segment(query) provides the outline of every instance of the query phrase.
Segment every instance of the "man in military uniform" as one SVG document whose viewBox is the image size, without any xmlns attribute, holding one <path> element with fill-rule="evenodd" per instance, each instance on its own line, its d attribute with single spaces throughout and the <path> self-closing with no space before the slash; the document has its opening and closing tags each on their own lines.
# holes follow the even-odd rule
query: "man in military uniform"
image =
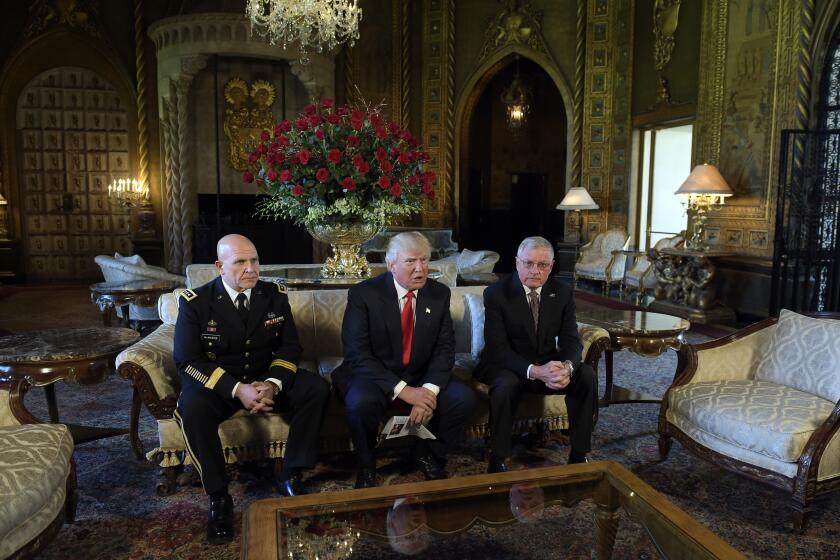
<svg viewBox="0 0 840 560">
<path fill-rule="evenodd" d="M 302 493 L 301 471 L 314 465 L 317 458 L 317 439 L 329 395 L 328 383 L 317 375 L 297 368 L 301 350 L 285 287 L 258 280 L 259 264 L 256 248 L 246 237 L 229 234 L 218 241 L 216 266 L 221 276 L 194 290 L 185 290 L 181 295 L 175 333 L 174 358 L 183 383 L 174 416 L 181 427 L 190 456 L 201 477 L 204 488 L 210 499 L 208 539 L 213 545 L 228 542 L 233 539 L 233 504 L 228 491 L 223 452 L 218 432 L 218 425 L 243 407 L 252 414 L 270 412 L 274 409 L 291 415 L 289 435 L 285 450 L 284 466 L 278 480 L 279 492 L 289 497 Z"/>
</svg>

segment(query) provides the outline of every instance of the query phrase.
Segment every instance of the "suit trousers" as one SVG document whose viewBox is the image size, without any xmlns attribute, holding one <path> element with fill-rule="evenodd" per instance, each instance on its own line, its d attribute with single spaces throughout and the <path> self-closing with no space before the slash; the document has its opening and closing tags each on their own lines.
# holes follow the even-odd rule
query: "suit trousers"
<svg viewBox="0 0 840 560">
<path fill-rule="evenodd" d="M 214 392 L 196 384 L 190 384 L 182 388 L 175 415 L 184 436 L 191 459 L 201 477 L 205 492 L 209 494 L 225 488 L 228 482 L 225 472 L 225 461 L 218 431 L 218 425 L 244 407 L 238 398 L 225 399 Z M 273 413 L 281 412 L 289 423 L 289 436 L 285 447 L 284 464 L 285 469 L 299 469 L 313 466 L 317 460 L 319 432 L 330 395 L 329 384 L 319 376 L 305 370 L 297 370 L 292 387 L 286 387 L 274 397 Z"/>
<path fill-rule="evenodd" d="M 524 379 L 513 372 L 502 368 L 487 367 L 477 378 L 489 386 L 490 414 L 490 445 L 492 453 L 501 458 L 511 457 L 513 422 L 522 392 L 548 395 L 563 394 L 565 398 L 568 414 L 571 452 L 588 453 L 591 449 L 591 437 L 594 427 L 594 416 L 597 410 L 598 402 L 597 376 L 591 366 L 582 363 L 573 373 L 570 383 L 563 389 L 557 391 L 550 389 L 541 381 Z"/>
<path fill-rule="evenodd" d="M 386 412 L 394 401 L 391 395 L 383 394 L 381 388 L 372 382 L 360 377 L 356 377 L 351 380 L 343 397 L 347 414 L 348 426 L 360 466 L 364 468 L 375 468 L 375 450 L 379 429 Z M 427 427 L 438 439 L 432 440 L 423 440 L 428 446 L 428 450 L 437 458 L 443 460 L 452 445 L 461 441 L 466 426 L 472 419 L 476 404 L 476 396 L 473 390 L 462 381 L 453 376 L 437 396 L 437 406 Z M 405 405 L 400 413 L 408 414 L 411 406 L 397 399 L 398 405 Z"/>
</svg>

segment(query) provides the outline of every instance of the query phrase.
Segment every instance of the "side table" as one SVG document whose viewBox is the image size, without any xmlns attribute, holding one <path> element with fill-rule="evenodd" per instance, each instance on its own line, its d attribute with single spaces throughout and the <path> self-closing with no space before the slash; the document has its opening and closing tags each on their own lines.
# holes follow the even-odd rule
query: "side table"
<svg viewBox="0 0 840 560">
<path fill-rule="evenodd" d="M 661 399 L 654 396 L 636 392 L 613 383 L 613 352 L 627 350 L 644 357 L 657 357 L 670 348 L 677 349 L 683 344 L 683 335 L 690 325 L 689 321 L 676 317 L 652 312 L 606 309 L 588 309 L 577 313 L 577 322 L 604 328 L 609 333 L 611 346 L 605 353 L 605 386 L 604 395 L 598 404 L 603 408 L 611 404 L 632 403 L 660 403 Z"/>
<path fill-rule="evenodd" d="M 11 416 L 22 424 L 42 422 L 25 408 L 24 397 L 30 387 L 44 387 L 51 423 L 60 422 L 55 393 L 54 384 L 59 381 L 81 385 L 89 385 L 101 382 L 114 370 L 114 359 L 118 353 L 138 340 L 140 334 L 132 329 L 96 327 L 36 331 L 18 335 L 0 337 L 0 416 Z M 95 428 L 68 424 L 76 444 L 106 437 L 128 433 L 136 456 L 138 448 L 142 458 L 142 450 L 137 432 L 141 402 L 136 388 L 132 400 L 130 428 Z"/>
<path fill-rule="evenodd" d="M 97 305 L 101 312 L 104 326 L 111 326 L 116 318 L 116 308 L 121 307 L 123 316 L 121 326 L 130 327 L 129 307 L 131 303 L 145 307 L 152 307 L 156 305 L 159 296 L 183 285 L 177 281 L 147 279 L 127 282 L 102 282 L 90 285 L 91 302 Z"/>
</svg>

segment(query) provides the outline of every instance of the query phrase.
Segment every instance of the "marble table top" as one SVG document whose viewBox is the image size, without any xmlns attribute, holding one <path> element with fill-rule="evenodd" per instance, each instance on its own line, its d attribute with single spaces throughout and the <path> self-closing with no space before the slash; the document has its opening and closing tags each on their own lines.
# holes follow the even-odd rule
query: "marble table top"
<svg viewBox="0 0 840 560">
<path fill-rule="evenodd" d="M 76 328 L 43 330 L 8 336 L 0 337 L 0 364 L 58 362 L 97 357 L 119 352 L 135 342 L 140 336 L 138 332 L 125 328 L 113 328 L 94 327 L 90 328 Z"/>
</svg>

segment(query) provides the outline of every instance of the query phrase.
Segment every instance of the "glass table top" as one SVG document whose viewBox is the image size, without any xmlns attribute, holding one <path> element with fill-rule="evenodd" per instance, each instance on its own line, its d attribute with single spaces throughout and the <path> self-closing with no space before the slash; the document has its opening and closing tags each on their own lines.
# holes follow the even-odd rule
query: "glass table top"
<svg viewBox="0 0 840 560">
<path fill-rule="evenodd" d="M 150 291 L 170 291 L 184 284 L 175 281 L 147 279 L 148 280 L 138 280 L 126 282 L 102 282 L 90 285 L 90 290 L 95 293 L 106 294 L 136 293 Z"/>
<path fill-rule="evenodd" d="M 96 357 L 118 352 L 134 343 L 140 336 L 138 332 L 125 328 L 112 328 L 95 327 L 91 328 L 78 328 L 56 329 L 36 331 L 15 335 L 0 337 L 0 363 L 34 363 L 64 361 Z"/>
<path fill-rule="evenodd" d="M 243 535 L 243 558 L 250 560 L 308 559 L 403 558 L 408 555 L 420 558 L 536 558 L 590 557 L 591 553 L 609 550 L 617 557 L 690 559 L 709 558 L 745 558 L 620 464 L 604 461 L 584 465 L 549 467 L 489 475 L 464 476 L 440 481 L 401 484 L 358 491 L 328 492 L 293 498 L 260 500 L 251 504 L 246 514 Z"/>
<path fill-rule="evenodd" d="M 676 333 L 686 331 L 690 326 L 690 322 L 682 318 L 664 314 L 644 311 L 605 309 L 607 308 L 588 308 L 577 312 L 576 317 L 578 322 L 604 328 L 610 332 L 621 332 L 638 335 L 651 334 Z"/>
</svg>

